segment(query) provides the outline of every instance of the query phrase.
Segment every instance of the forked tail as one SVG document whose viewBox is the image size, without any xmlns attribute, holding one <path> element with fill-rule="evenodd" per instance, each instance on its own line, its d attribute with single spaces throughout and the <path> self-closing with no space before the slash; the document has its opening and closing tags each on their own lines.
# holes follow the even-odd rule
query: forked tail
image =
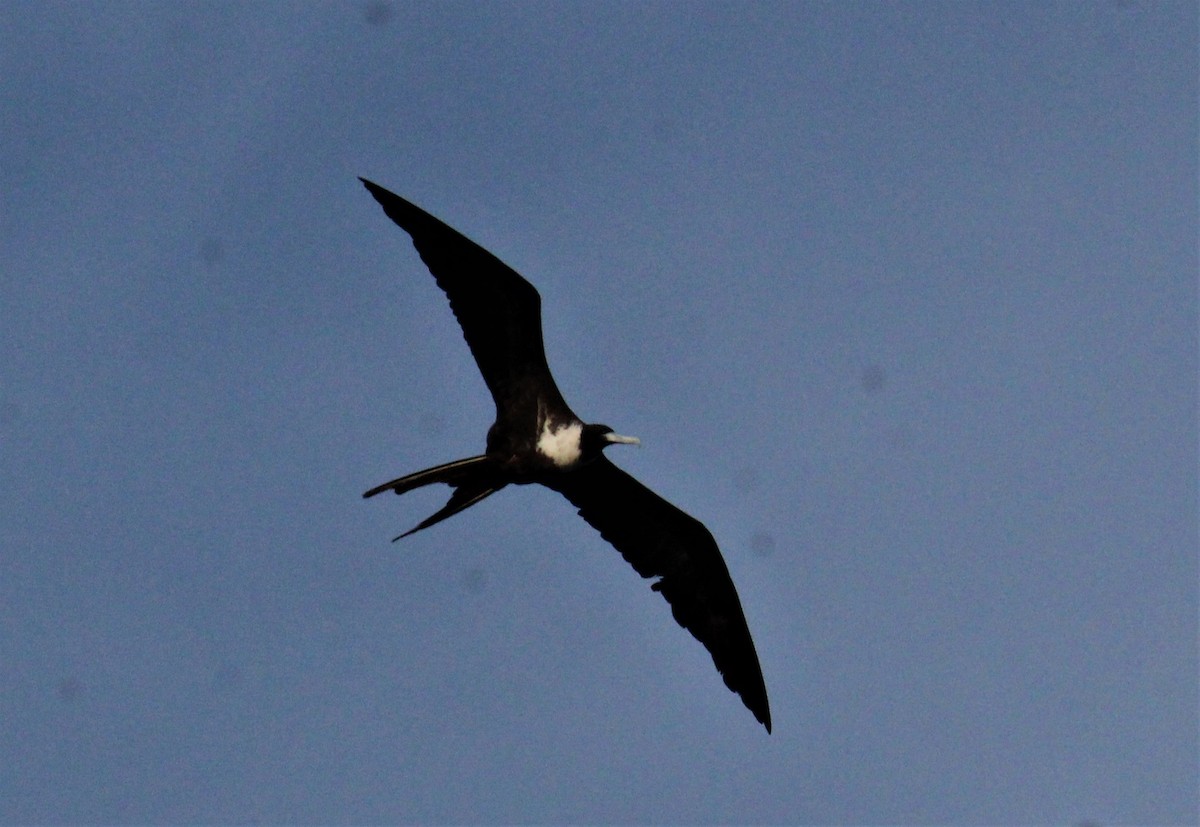
<svg viewBox="0 0 1200 827">
<path fill-rule="evenodd" d="M 497 478 L 486 454 L 455 461 L 420 471 L 375 487 L 364 493 L 363 497 L 368 498 L 389 490 L 399 495 L 420 487 L 437 483 L 444 483 L 453 487 L 454 491 L 448 503 L 441 509 L 408 531 L 393 538 L 393 542 L 437 523 L 472 506 L 505 486 L 506 482 Z"/>
</svg>

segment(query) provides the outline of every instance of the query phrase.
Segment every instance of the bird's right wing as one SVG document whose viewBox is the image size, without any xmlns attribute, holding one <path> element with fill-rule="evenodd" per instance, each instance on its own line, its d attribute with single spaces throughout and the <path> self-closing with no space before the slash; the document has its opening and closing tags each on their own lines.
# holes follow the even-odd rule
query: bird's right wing
<svg viewBox="0 0 1200 827">
<path fill-rule="evenodd" d="M 556 403 L 566 406 L 549 371 L 544 351 L 538 292 L 529 282 L 487 250 L 412 203 L 366 179 L 359 178 L 388 216 L 411 236 L 418 253 L 447 296 L 467 342 L 500 413 L 508 408 L 509 399 L 531 388 L 543 395 L 557 395 Z"/>
<path fill-rule="evenodd" d="M 570 472 L 544 481 L 578 507 L 580 515 L 620 552 L 641 576 L 659 578 L 651 587 L 666 598 L 678 623 L 693 634 L 709 651 L 728 688 L 740 696 L 747 707 L 770 733 L 771 721 L 768 698 L 756 651 L 733 583 L 715 540 L 703 524 L 668 502 L 602 456 Z"/>
</svg>

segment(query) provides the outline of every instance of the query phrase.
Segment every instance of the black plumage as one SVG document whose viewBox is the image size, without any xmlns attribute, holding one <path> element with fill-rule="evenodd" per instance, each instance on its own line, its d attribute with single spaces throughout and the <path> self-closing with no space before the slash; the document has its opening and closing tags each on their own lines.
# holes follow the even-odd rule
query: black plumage
<svg viewBox="0 0 1200 827">
<path fill-rule="evenodd" d="M 360 179 L 391 219 L 411 236 L 416 250 L 446 295 L 495 403 L 497 419 L 488 432 L 485 453 L 408 475 L 366 491 L 364 498 L 389 490 L 399 494 L 433 483 L 447 483 L 454 491 L 446 506 L 396 539 L 424 529 L 473 505 L 509 484 L 539 483 L 561 493 L 579 510 L 579 514 L 619 551 L 643 578 L 657 578 L 652 587 L 669 602 L 675 619 L 707 648 L 725 682 L 767 729 L 771 730 L 769 703 L 755 648 L 734 586 L 715 540 L 703 524 L 666 501 L 611 463 L 602 452 L 611 444 L 636 442 L 634 438 L 617 436 L 608 426 L 584 423 L 566 404 L 547 366 L 542 337 L 539 294 L 533 286 L 492 254 L 410 202 L 365 179 Z"/>
</svg>

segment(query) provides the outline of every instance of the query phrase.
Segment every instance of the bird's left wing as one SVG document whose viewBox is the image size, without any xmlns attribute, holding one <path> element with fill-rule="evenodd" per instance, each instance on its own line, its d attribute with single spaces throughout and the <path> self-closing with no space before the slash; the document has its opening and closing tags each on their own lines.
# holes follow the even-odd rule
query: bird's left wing
<svg viewBox="0 0 1200 827">
<path fill-rule="evenodd" d="M 735 587 L 714 538 L 702 523 L 675 507 L 602 456 L 572 471 L 542 482 L 562 494 L 579 509 L 579 514 L 608 540 L 643 577 L 659 577 L 652 587 L 666 598 L 678 623 L 693 634 L 705 646 L 729 689 L 736 693 L 769 733 L 771 729 L 769 704 L 758 658 Z"/>
<path fill-rule="evenodd" d="M 388 216 L 411 236 L 418 253 L 446 295 L 482 375 L 496 403 L 498 420 L 512 407 L 514 400 L 533 390 L 554 405 L 567 408 L 550 373 L 544 351 L 538 292 L 529 282 L 487 250 L 417 206 L 369 180 L 359 178 Z"/>
</svg>

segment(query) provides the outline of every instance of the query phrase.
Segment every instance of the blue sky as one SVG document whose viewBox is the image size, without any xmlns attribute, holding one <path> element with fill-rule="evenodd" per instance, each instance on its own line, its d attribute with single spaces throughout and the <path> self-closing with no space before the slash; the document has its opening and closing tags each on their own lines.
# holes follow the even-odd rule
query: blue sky
<svg viewBox="0 0 1200 827">
<path fill-rule="evenodd" d="M 1193 3 L 586 4 L 10 3 L 0 6 L 0 348 L 0 822 L 512 823 L 1187 823 L 1197 816 L 1197 354 L 1197 11 Z M 387 541 L 442 505 L 442 490 L 362 502 L 361 491 L 400 474 L 480 451 L 493 407 L 444 299 L 405 237 L 356 181 L 360 174 L 408 197 L 489 248 L 540 288 L 549 362 L 575 411 L 644 440 L 641 449 L 612 449 L 613 460 L 708 525 L 723 548 L 759 649 L 776 727 L 766 736 L 655 593 L 556 494 L 514 488 L 395 546 Z"/>
</svg>

